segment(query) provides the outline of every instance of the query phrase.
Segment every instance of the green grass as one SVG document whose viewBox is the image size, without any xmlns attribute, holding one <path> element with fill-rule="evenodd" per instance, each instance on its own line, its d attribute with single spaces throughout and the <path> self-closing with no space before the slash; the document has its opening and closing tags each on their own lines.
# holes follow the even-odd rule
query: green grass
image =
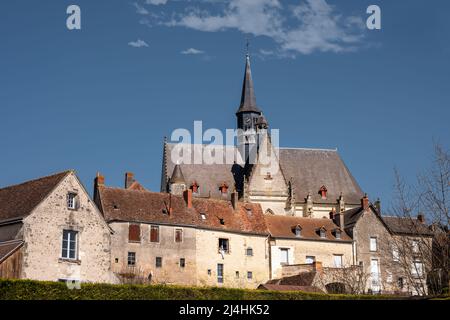
<svg viewBox="0 0 450 320">
<path fill-rule="evenodd" d="M 338 300 L 361 299 L 399 299 L 391 296 L 369 295 L 332 295 L 317 293 L 308 293 L 297 291 L 284 292 L 263 290 L 235 289 L 211 287 L 188 287 L 168 285 L 122 285 L 100 284 L 82 284 L 80 289 L 68 289 L 65 283 L 51 282 L 46 282 L 27 280 L 0 280 L 0 300 Z"/>
</svg>

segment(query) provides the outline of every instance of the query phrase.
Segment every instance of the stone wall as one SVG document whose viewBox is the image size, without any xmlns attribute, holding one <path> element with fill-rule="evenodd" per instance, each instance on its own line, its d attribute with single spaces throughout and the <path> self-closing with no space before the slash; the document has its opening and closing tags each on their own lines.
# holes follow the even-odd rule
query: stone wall
<svg viewBox="0 0 450 320">
<path fill-rule="evenodd" d="M 25 243 L 23 249 L 23 264 L 22 277 L 37 280 L 55 281 L 66 279 L 94 282 L 114 282 L 110 270 L 110 230 L 96 207 L 76 177 L 74 173 L 70 173 L 55 189 L 23 222 L 23 239 Z M 78 238 L 77 259 L 73 260 L 62 259 L 62 238 L 64 229 L 74 230 L 78 232 Z M 77 200 L 79 204 L 79 208 L 75 210 L 68 209 L 66 198 L 69 191 L 77 194 Z"/>
</svg>

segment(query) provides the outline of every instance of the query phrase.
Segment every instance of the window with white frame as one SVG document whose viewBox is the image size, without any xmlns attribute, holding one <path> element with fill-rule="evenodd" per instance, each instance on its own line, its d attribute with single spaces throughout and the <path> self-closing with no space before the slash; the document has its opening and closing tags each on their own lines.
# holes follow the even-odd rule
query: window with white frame
<svg viewBox="0 0 450 320">
<path fill-rule="evenodd" d="M 280 264 L 283 265 L 288 265 L 289 263 L 289 249 L 287 248 L 280 248 Z"/>
<path fill-rule="evenodd" d="M 67 195 L 67 205 L 68 209 L 70 209 L 75 210 L 77 207 L 77 194 L 72 192 L 69 192 Z"/>
<path fill-rule="evenodd" d="M 247 247 L 246 250 L 246 256 L 253 256 L 253 251 L 252 247 Z"/>
<path fill-rule="evenodd" d="M 343 265 L 343 256 L 341 255 L 333 255 L 334 265 L 335 268 L 341 268 Z"/>
<path fill-rule="evenodd" d="M 412 267 L 412 275 L 415 277 L 419 278 L 423 277 L 423 263 L 420 261 L 417 260 L 413 262 Z"/>
<path fill-rule="evenodd" d="M 396 263 L 397 262 L 400 260 L 400 253 L 398 247 L 394 246 L 392 250 L 392 253 L 393 259 Z"/>
<path fill-rule="evenodd" d="M 131 267 L 136 265 L 136 253 L 134 252 L 128 252 L 127 264 Z"/>
<path fill-rule="evenodd" d="M 417 240 L 413 240 L 412 243 L 412 250 L 414 254 L 420 253 L 419 252 L 419 241 Z"/>
<path fill-rule="evenodd" d="M 78 233 L 77 231 L 69 230 L 63 230 L 62 251 L 62 258 L 75 260 L 77 259 L 78 241 Z"/>
<path fill-rule="evenodd" d="M 370 237 L 370 251 L 374 252 L 377 251 L 377 238 L 375 237 Z"/>
<path fill-rule="evenodd" d="M 312 264 L 314 263 L 316 259 L 315 256 L 306 256 L 306 260 L 305 263 L 308 264 Z"/>
</svg>

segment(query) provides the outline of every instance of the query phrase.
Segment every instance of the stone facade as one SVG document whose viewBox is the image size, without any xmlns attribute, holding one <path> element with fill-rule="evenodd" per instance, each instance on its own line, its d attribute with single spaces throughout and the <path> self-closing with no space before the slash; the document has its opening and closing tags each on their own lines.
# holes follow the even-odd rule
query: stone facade
<svg viewBox="0 0 450 320">
<path fill-rule="evenodd" d="M 67 175 L 47 197 L 23 221 L 22 236 L 24 242 L 21 278 L 50 281 L 67 280 L 78 280 L 84 282 L 113 282 L 110 261 L 110 230 L 100 213 L 73 172 Z M 62 257 L 63 230 L 73 230 L 78 232 L 78 239 L 76 259 L 66 259 Z M 77 209 L 67 209 L 67 195 L 70 191 L 75 194 L 78 204 Z"/>
</svg>

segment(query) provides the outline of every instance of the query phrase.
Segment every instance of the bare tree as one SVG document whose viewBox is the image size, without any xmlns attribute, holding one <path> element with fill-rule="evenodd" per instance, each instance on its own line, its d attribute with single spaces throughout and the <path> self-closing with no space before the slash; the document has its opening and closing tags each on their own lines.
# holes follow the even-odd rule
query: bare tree
<svg viewBox="0 0 450 320">
<path fill-rule="evenodd" d="M 450 157 L 448 152 L 444 150 L 442 146 L 435 144 L 432 166 L 427 170 L 419 174 L 414 184 L 407 184 L 399 172 L 395 169 L 395 197 L 392 209 L 396 219 L 391 219 L 389 226 L 394 235 L 390 245 L 394 256 L 393 263 L 396 267 L 399 274 L 406 280 L 405 284 L 412 293 L 424 295 L 431 289 L 432 293 L 438 292 L 448 285 L 449 263 L 449 243 L 448 230 L 450 219 L 449 215 L 450 199 Z"/>
</svg>

